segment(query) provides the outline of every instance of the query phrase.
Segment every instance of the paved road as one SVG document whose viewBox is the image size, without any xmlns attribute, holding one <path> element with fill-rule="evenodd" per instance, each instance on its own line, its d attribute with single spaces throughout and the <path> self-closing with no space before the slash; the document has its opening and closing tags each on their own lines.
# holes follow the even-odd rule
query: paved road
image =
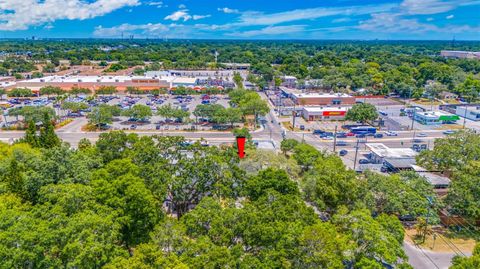
<svg viewBox="0 0 480 269">
<path fill-rule="evenodd" d="M 404 242 L 403 246 L 406 253 L 409 258 L 409 263 L 416 269 L 447 269 L 450 267 L 452 258 L 456 255 L 452 253 L 446 253 L 434 252 L 420 248 L 407 242 Z"/>
</svg>

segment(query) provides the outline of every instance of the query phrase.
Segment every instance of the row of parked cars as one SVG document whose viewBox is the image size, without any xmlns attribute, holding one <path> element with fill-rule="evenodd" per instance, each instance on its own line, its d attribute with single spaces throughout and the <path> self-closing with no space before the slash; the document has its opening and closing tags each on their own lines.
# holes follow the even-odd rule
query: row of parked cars
<svg viewBox="0 0 480 269">
<path fill-rule="evenodd" d="M 340 138 L 354 137 L 359 138 L 365 138 L 369 136 L 376 138 L 383 138 L 384 134 L 380 133 L 363 133 L 343 132 L 337 132 L 336 134 L 332 132 L 329 132 L 317 129 L 313 131 L 314 136 L 315 135 L 319 135 L 319 137 L 325 140 L 332 140 L 335 138 L 333 137 Z M 385 134 L 385 135 L 390 136 L 395 136 L 399 135 L 397 133 L 388 131 L 389 132 L 385 132 Z"/>
</svg>

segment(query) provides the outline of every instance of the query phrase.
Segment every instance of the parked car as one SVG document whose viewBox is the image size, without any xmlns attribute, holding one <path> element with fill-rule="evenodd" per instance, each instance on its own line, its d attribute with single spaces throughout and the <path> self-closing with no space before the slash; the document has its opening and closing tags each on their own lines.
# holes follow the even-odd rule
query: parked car
<svg viewBox="0 0 480 269">
<path fill-rule="evenodd" d="M 426 137 L 429 136 L 425 133 L 419 133 L 415 136 L 420 137 Z"/>
<path fill-rule="evenodd" d="M 331 136 L 323 136 L 322 139 L 325 140 L 332 140 L 335 139 Z"/>
<path fill-rule="evenodd" d="M 366 135 L 364 134 L 358 134 L 354 137 L 359 138 L 366 138 Z"/>
<path fill-rule="evenodd" d="M 338 138 L 347 138 L 347 134 L 342 132 L 341 133 L 337 133 L 336 136 Z"/>
<path fill-rule="evenodd" d="M 305 130 L 305 126 L 304 125 L 300 125 L 300 130 L 303 131 Z"/>
<path fill-rule="evenodd" d="M 319 129 L 315 129 L 313 132 L 314 135 L 320 135 L 326 132 L 324 131 Z"/>
<path fill-rule="evenodd" d="M 348 151 L 343 149 L 344 150 L 340 150 L 339 154 L 340 156 L 344 156 L 348 154 Z"/>
<path fill-rule="evenodd" d="M 133 124 L 133 125 L 130 126 L 130 130 L 134 130 L 138 127 L 137 126 Z"/>
<path fill-rule="evenodd" d="M 374 138 L 383 138 L 383 134 L 378 133 L 374 135 Z"/>
<path fill-rule="evenodd" d="M 67 117 L 81 117 L 84 116 L 80 113 L 75 112 L 71 112 L 67 114 Z"/>
<path fill-rule="evenodd" d="M 365 159 L 360 159 L 359 162 L 359 164 L 368 164 L 371 162 L 369 160 Z"/>
<path fill-rule="evenodd" d="M 320 137 L 327 137 L 325 136 L 333 137 L 334 135 L 334 133 L 332 132 L 325 132 L 321 134 Z"/>
<path fill-rule="evenodd" d="M 355 134 L 351 132 L 345 134 L 349 137 L 355 136 Z"/>
<path fill-rule="evenodd" d="M 379 111 L 379 114 L 383 116 L 388 116 L 388 114 L 387 113 L 383 111 Z"/>
</svg>

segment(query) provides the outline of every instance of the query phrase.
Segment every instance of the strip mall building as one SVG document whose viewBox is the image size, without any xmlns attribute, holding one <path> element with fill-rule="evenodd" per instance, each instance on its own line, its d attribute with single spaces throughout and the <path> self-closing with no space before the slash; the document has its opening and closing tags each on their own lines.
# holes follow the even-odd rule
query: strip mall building
<svg viewBox="0 0 480 269">
<path fill-rule="evenodd" d="M 140 90 L 152 90 L 161 88 L 174 89 L 181 86 L 198 90 L 204 89 L 198 85 L 198 79 L 194 77 L 183 77 L 171 76 L 159 77 L 137 76 L 48 76 L 45 77 L 19 81 L 8 86 L 7 89 L 18 88 L 27 88 L 35 92 L 39 91 L 42 87 L 49 86 L 59 87 L 67 91 L 73 88 L 87 88 L 93 91 L 105 86 L 114 86 L 120 91 L 124 91 L 130 87 L 134 87 Z"/>
</svg>

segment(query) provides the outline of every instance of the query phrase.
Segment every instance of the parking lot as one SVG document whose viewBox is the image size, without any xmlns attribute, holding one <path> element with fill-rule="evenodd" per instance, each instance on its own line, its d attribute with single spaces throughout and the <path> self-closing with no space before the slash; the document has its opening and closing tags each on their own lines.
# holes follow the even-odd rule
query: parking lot
<svg viewBox="0 0 480 269">
<path fill-rule="evenodd" d="M 2 112 L 3 116 L 1 122 L 3 127 L 6 121 L 11 126 L 23 117 L 9 116 L 8 111 L 13 108 L 27 106 L 45 106 L 54 108 L 56 112 L 57 116 L 74 118 L 74 122 L 78 122 L 83 118 L 82 122 L 86 123 L 85 117 L 92 108 L 101 104 L 105 104 L 119 106 L 122 110 L 126 110 L 131 107 L 137 104 L 148 105 L 152 110 L 153 115 L 147 122 L 133 122 L 124 116 L 115 117 L 113 122 L 110 127 L 114 130 L 136 129 L 141 130 L 163 130 L 167 131 L 182 130 L 211 130 L 214 125 L 207 122 L 196 124 L 196 119 L 193 112 L 198 105 L 203 104 L 218 104 L 224 107 L 229 107 L 229 100 L 227 95 L 200 95 L 184 96 L 166 95 L 160 96 L 144 95 L 140 96 L 118 95 L 113 95 L 109 96 L 98 96 L 94 98 L 83 96 L 72 96 L 62 101 L 64 102 L 85 103 L 89 107 L 77 113 L 73 113 L 67 110 L 61 109 L 61 105 L 52 98 L 43 97 L 22 99 L 14 98 L 4 102 L 9 106 Z M 170 105 L 174 108 L 181 109 L 190 113 L 189 119 L 182 123 L 171 120 L 167 120 L 161 116 L 157 115 L 158 107 Z"/>
</svg>

